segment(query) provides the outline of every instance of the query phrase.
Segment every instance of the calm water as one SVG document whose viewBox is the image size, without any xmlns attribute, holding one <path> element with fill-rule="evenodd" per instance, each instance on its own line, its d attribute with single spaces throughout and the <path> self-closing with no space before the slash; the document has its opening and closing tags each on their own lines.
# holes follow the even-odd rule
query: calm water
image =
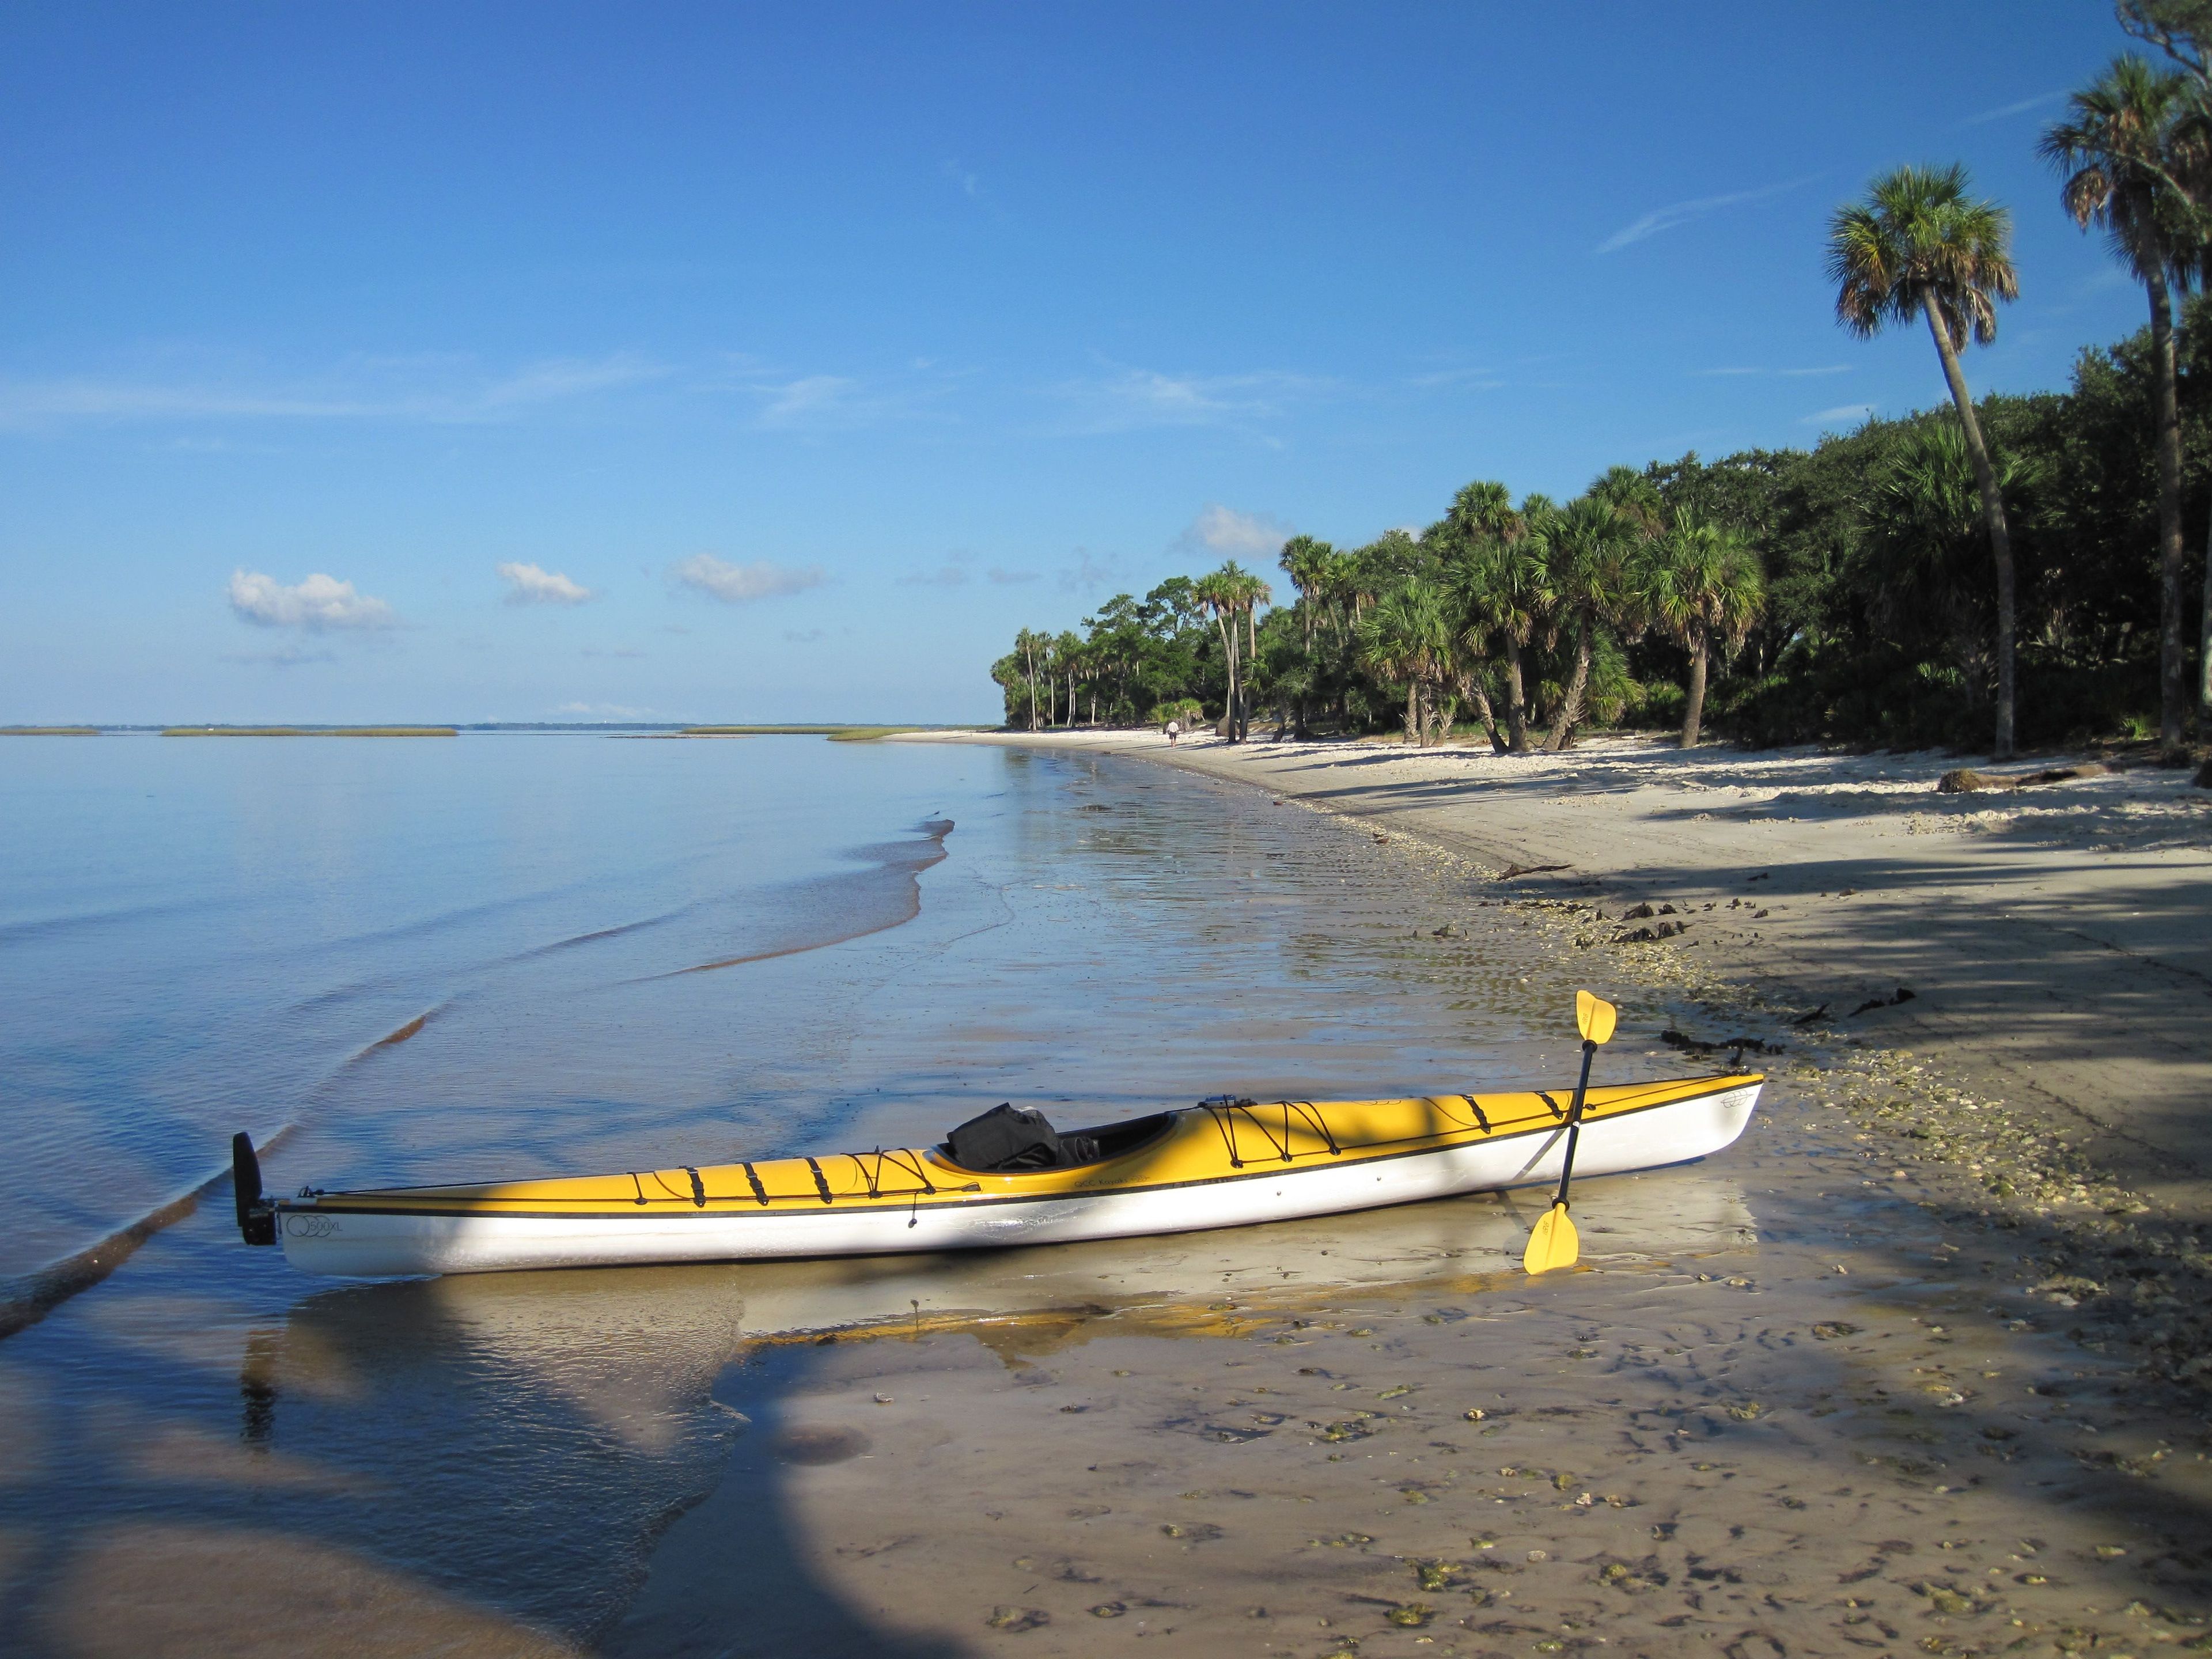
<svg viewBox="0 0 2212 1659">
<path fill-rule="evenodd" d="M 1454 888 L 1365 835 L 1252 793 L 1127 763 L 953 745 L 501 737 L 441 741 L 18 740 L 0 751 L 7 853 L 0 868 L 0 1116 L 9 1134 L 0 1270 L 21 1277 L 111 1236 L 220 1169 L 233 1128 L 280 1137 L 265 1161 L 271 1188 L 633 1167 L 936 1139 L 956 1120 L 1009 1097 L 1079 1121 L 1225 1091 L 1358 1096 L 1552 1077 L 1567 1058 L 1555 1035 L 1572 981 L 1508 929 L 1473 942 L 1414 936 L 1426 902 Z M 974 1268 L 938 1279 L 908 1264 L 842 1301 L 817 1269 L 708 1268 L 373 1285 L 313 1281 L 237 1243 L 222 1191 L 0 1348 L 0 1625 L 76 1651 L 59 1609 L 229 1571 L 276 1589 L 380 1572 L 416 1598 L 453 1593 L 544 1629 L 589 1638 L 622 1614 L 659 1530 L 713 1485 L 735 1429 L 708 1389 L 750 1333 L 852 1317 L 854 1307 L 974 1293 Z"/>
</svg>

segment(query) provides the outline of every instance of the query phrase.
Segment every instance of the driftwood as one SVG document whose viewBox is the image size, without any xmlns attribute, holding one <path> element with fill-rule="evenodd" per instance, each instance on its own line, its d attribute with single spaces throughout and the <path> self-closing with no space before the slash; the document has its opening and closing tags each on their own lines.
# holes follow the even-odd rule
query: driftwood
<svg viewBox="0 0 2212 1659">
<path fill-rule="evenodd" d="M 1957 769 L 1943 774 L 1937 785 L 1937 793 L 1950 794 L 1997 789 L 2011 790 L 2106 775 L 2114 769 L 2099 762 L 2087 762 L 2076 766 L 2045 769 L 2030 772 L 1983 772 L 1970 769 Z"/>
</svg>

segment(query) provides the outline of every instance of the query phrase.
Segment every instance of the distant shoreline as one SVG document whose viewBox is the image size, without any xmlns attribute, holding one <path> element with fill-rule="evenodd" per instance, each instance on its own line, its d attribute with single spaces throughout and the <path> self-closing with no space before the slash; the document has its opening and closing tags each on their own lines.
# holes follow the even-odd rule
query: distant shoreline
<svg viewBox="0 0 2212 1659">
<path fill-rule="evenodd" d="M 278 726 L 241 727 L 216 726 L 165 727 L 159 734 L 166 738 L 237 737 L 449 738 L 459 736 L 458 729 L 451 726 L 341 726 L 322 727 Z"/>
<path fill-rule="evenodd" d="M 702 738 L 780 736 L 819 736 L 832 741 L 866 741 L 907 734 L 947 735 L 993 731 L 990 726 L 860 722 L 738 725 L 631 721 L 602 722 L 497 722 L 436 724 L 348 725 L 286 724 L 255 725 L 60 724 L 0 726 L 0 736 L 51 736 L 156 735 L 165 737 L 443 737 L 487 735 L 586 735 Z"/>
</svg>

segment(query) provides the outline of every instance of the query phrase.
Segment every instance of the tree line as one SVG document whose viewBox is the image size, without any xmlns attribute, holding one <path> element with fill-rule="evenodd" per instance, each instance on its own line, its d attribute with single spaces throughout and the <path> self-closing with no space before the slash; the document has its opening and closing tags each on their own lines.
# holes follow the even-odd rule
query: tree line
<svg viewBox="0 0 2212 1659">
<path fill-rule="evenodd" d="M 1827 740 L 2015 746 L 2110 732 L 2155 738 L 2170 751 L 2212 721 L 2212 305 L 2199 292 L 2212 277 L 2212 0 L 2121 0 L 2119 21 L 2165 59 L 2121 56 L 2039 137 L 2069 218 L 2103 234 L 2148 302 L 2148 327 L 2114 346 L 2083 349 L 2064 392 L 1973 398 L 1964 354 L 1996 337 L 2000 307 L 2018 294 L 2008 209 L 1972 195 L 1963 167 L 1898 167 L 1832 216 L 1825 253 L 1840 325 L 1863 337 L 1896 325 L 1928 329 L 1949 404 L 1823 439 L 1816 447 L 1613 466 L 1565 503 L 1482 479 L 1462 488 L 1436 522 L 1348 550 L 1301 535 L 1280 549 L 1281 601 L 1268 578 L 1236 564 L 1109 600 L 1074 631 L 1023 631 L 993 669 L 1012 726 L 1207 720 L 1237 741 L 1260 719 L 1295 735 L 1401 728 L 1407 742 L 1431 744 L 1464 727 L 1504 753 L 1565 748 L 1594 723 L 1672 728 L 1690 746 L 1711 729 L 1752 743 Z"/>
</svg>

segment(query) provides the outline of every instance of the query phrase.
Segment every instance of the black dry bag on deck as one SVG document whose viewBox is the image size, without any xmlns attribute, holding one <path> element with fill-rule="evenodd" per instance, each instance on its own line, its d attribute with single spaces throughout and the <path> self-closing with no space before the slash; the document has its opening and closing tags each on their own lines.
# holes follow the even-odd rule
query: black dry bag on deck
<svg viewBox="0 0 2212 1659">
<path fill-rule="evenodd" d="M 1042 1113 L 1022 1109 L 1005 1103 L 951 1130 L 945 1146 L 953 1162 L 964 1169 L 984 1172 L 1054 1168 L 1064 1161 L 1060 1138 Z"/>
</svg>

